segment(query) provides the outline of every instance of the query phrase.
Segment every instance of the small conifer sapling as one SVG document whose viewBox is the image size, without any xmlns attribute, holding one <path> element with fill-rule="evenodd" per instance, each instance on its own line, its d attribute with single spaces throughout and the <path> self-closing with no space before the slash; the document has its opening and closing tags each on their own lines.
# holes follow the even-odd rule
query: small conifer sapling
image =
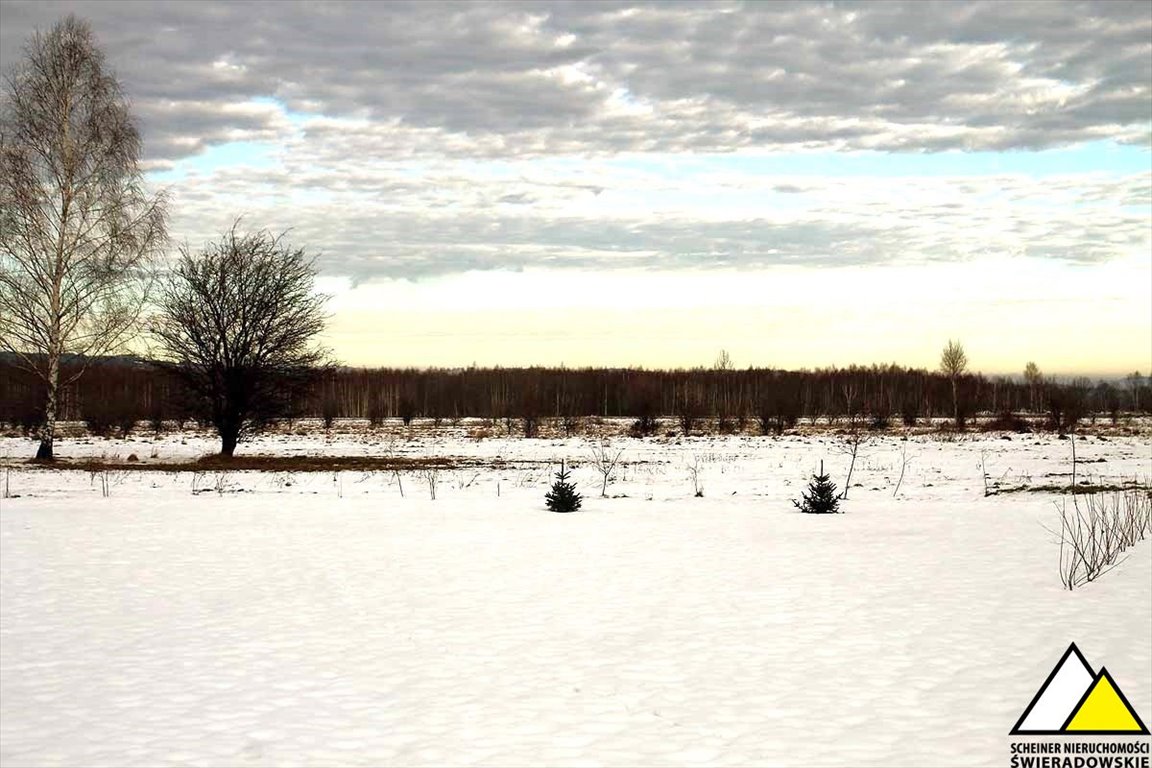
<svg viewBox="0 0 1152 768">
<path fill-rule="evenodd" d="M 568 480 L 570 473 L 562 461 L 560 469 L 556 474 L 556 479 L 550 491 L 545 497 L 547 507 L 550 511 L 564 513 L 576 511 L 580 508 L 582 501 L 582 496 L 576 492 L 576 485 Z"/>
<path fill-rule="evenodd" d="M 822 461 L 819 474 L 814 475 L 808 486 L 808 493 L 802 492 L 802 503 L 793 499 L 793 503 L 802 513 L 821 514 L 840 513 L 839 502 L 836 491 L 836 486 L 824 472 Z"/>
</svg>

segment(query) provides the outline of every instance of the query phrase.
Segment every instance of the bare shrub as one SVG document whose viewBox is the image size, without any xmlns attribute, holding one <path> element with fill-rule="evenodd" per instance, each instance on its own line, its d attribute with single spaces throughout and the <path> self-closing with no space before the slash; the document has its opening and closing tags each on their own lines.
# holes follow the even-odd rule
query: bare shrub
<svg viewBox="0 0 1152 768">
<path fill-rule="evenodd" d="M 1147 537 L 1152 523 L 1152 492 L 1147 487 L 1114 492 L 1073 495 L 1070 508 L 1065 500 L 1059 507 L 1061 519 L 1059 568 L 1062 583 L 1069 590 L 1093 581 L 1119 564 L 1121 554 L 1136 543 Z"/>
<path fill-rule="evenodd" d="M 1079 378 L 1066 384 L 1050 383 L 1045 393 L 1049 428 L 1063 435 L 1073 432 L 1086 414 L 1088 387 L 1085 379 Z"/>
<path fill-rule="evenodd" d="M 693 395 L 689 395 L 684 398 L 676 410 L 676 415 L 683 434 L 686 437 L 690 436 L 696 429 L 704 413 L 704 405 L 698 398 Z"/>
<path fill-rule="evenodd" d="M 369 402 L 367 415 L 370 426 L 374 427 L 378 427 L 383 423 L 386 413 L 385 403 L 381 397 L 375 396 Z"/>
<path fill-rule="evenodd" d="M 121 410 L 116 419 L 116 424 L 122 437 L 127 437 L 134 431 L 139 423 L 135 414 L 127 410 Z"/>
<path fill-rule="evenodd" d="M 601 497 L 607 497 L 606 488 L 625 449 L 613 450 L 610 444 L 606 442 L 591 449 L 593 467 L 602 475 L 602 488 Z"/>
<path fill-rule="evenodd" d="M 1010 411 L 1006 410 L 1001 412 L 994 418 L 983 425 L 980 429 L 985 432 L 1001 431 L 1019 433 L 1027 433 L 1031 431 L 1029 424 L 1024 418 Z"/>
<path fill-rule="evenodd" d="M 581 422 L 578 402 L 572 393 L 564 391 L 557 394 L 556 399 L 560 425 L 566 438 L 580 432 Z"/>
<path fill-rule="evenodd" d="M 112 417 L 104 408 L 85 406 L 83 417 L 84 424 L 90 435 L 94 437 L 107 437 L 111 434 L 112 428 Z"/>
<path fill-rule="evenodd" d="M 920 405 L 918 400 L 913 397 L 908 397 L 903 402 L 901 406 L 901 418 L 902 422 L 905 427 L 912 427 L 916 426 L 920 413 Z"/>
<path fill-rule="evenodd" d="M 892 416 L 888 411 L 879 409 L 869 412 L 869 422 L 866 427 L 875 432 L 884 432 L 888 427 L 892 426 Z"/>
<path fill-rule="evenodd" d="M 122 437 L 128 437 L 135 429 L 138 423 L 137 415 L 132 402 L 127 398 L 118 394 L 113 396 L 87 398 L 83 403 L 81 410 L 82 419 L 90 435 L 97 437 L 107 437 L 117 430 Z"/>
<path fill-rule="evenodd" d="M 96 469 L 89 470 L 90 481 L 90 485 L 95 485 L 98 481 L 102 498 L 110 498 L 112 488 L 122 483 L 127 478 L 127 472 L 106 467 Z"/>
<path fill-rule="evenodd" d="M 533 438 L 537 436 L 538 427 L 543 411 L 543 405 L 541 401 L 541 392 L 534 386 L 530 386 L 523 392 L 519 406 L 523 434 L 524 438 Z"/>
<path fill-rule="evenodd" d="M 685 465 L 689 478 L 693 486 L 693 496 L 701 499 L 704 495 L 704 489 L 701 476 L 701 461 L 700 456 L 694 455 L 692 464 Z"/>
<path fill-rule="evenodd" d="M 421 475 L 428 485 L 430 500 L 435 501 L 437 498 L 437 490 L 439 479 L 439 470 L 435 468 L 428 468 L 421 471 Z"/>
<path fill-rule="evenodd" d="M 635 421 L 631 427 L 631 433 L 637 437 L 646 437 L 655 433 L 659 429 L 658 418 L 661 413 L 661 405 L 659 388 L 653 383 L 643 381 L 634 385 L 634 389 L 629 391 L 626 406 L 629 414 L 635 416 Z"/>
<path fill-rule="evenodd" d="M 165 415 L 163 409 L 155 405 L 148 416 L 148 426 L 153 435 L 158 436 L 164 432 L 165 428 Z"/>
<path fill-rule="evenodd" d="M 786 383 L 776 383 L 772 391 L 761 401 L 757 418 L 760 434 L 765 435 L 773 434 L 780 435 L 787 429 L 795 427 L 800 415 L 801 407 L 794 385 Z"/>
<path fill-rule="evenodd" d="M 17 415 L 17 423 L 23 436 L 28 437 L 37 434 L 43 422 L 43 411 L 35 406 L 31 406 L 20 411 Z"/>
<path fill-rule="evenodd" d="M 658 421 L 653 415 L 641 415 L 632 424 L 629 431 L 632 436 L 637 437 L 646 437 L 655 433 L 659 427 Z"/>
<path fill-rule="evenodd" d="M 325 430 L 331 430 L 337 417 L 339 409 L 339 404 L 335 397 L 331 396 L 326 396 L 322 402 L 321 411 L 322 420 Z"/>
<path fill-rule="evenodd" d="M 404 426 L 409 427 L 416 416 L 418 411 L 415 401 L 411 397 L 402 396 L 397 405 L 397 413 L 400 417 Z"/>
</svg>

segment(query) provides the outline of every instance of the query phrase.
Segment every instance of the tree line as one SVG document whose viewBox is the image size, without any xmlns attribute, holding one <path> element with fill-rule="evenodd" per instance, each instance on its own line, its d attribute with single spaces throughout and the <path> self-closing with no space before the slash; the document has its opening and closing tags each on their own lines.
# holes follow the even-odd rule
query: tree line
<svg viewBox="0 0 1152 768">
<path fill-rule="evenodd" d="M 323 370 L 277 405 L 268 418 L 362 419 L 378 423 L 386 419 L 448 421 L 471 417 L 515 421 L 515 428 L 531 436 L 546 419 L 563 423 L 591 416 L 633 419 L 638 433 L 654 433 L 658 420 L 673 420 L 680 431 L 751 431 L 778 433 L 810 420 L 878 428 L 914 424 L 941 417 L 962 424 L 979 414 L 1003 420 L 1014 415 L 1038 416 L 1058 429 L 1072 413 L 1117 418 L 1124 413 L 1152 413 L 1152 389 L 1147 378 L 1135 373 L 1120 381 L 1009 377 L 967 373 L 954 377 L 947 372 L 886 365 L 791 371 L 764 368 L 657 370 L 634 368 L 506 368 L 410 369 L 336 367 Z M 58 406 L 61 419 L 87 422 L 98 431 L 121 431 L 151 424 L 159 428 L 177 423 L 199 421 L 211 424 L 185 381 L 167 366 L 139 358 L 119 357 L 87 362 L 87 374 L 63 387 Z M 7 357 L 0 359 L 0 419 L 13 427 L 35 428 L 42 416 L 42 393 L 37 380 Z M 79 362 L 65 360 L 61 367 L 66 379 Z"/>
</svg>

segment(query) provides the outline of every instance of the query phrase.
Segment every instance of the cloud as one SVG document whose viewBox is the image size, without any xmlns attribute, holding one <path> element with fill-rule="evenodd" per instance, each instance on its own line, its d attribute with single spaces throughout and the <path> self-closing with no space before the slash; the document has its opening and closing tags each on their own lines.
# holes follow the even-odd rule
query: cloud
<svg viewBox="0 0 1152 768">
<path fill-rule="evenodd" d="M 928 151 L 948 149 L 1035 149 L 1103 138 L 1147 144 L 1152 116 L 1152 11 L 1146 2 L 1052 3 L 637 3 L 246 3 L 139 3 L 110 1 L 98 3 L 5 2 L 0 65 L 10 66 L 33 27 L 46 27 L 68 10 L 89 17 L 133 96 L 144 125 L 148 158 L 162 162 L 177 159 L 236 133 L 275 132 L 274 116 L 235 109 L 258 98 L 276 98 L 296 111 L 396 127 L 394 152 L 500 157 L 563 153 L 671 152 L 804 147 Z"/>
<path fill-rule="evenodd" d="M 263 226 L 292 230 L 292 238 L 319 252 L 323 271 L 359 282 L 391 277 L 424 278 L 467 271 L 544 267 L 602 271 L 622 269 L 667 270 L 722 268 L 753 270 L 781 266 L 870 266 L 878 264 L 952 262 L 993 255 L 1091 263 L 1147 252 L 1152 246 L 1148 220 L 1149 180 L 1146 174 L 1092 173 L 1057 174 L 983 173 L 963 176 L 791 175 L 762 172 L 755 163 L 741 164 L 699 157 L 685 174 L 676 155 L 647 156 L 638 164 L 633 158 L 508 160 L 498 163 L 412 158 L 365 161 L 377 144 L 375 132 L 315 134 L 305 122 L 278 165 L 256 168 L 223 168 L 186 178 L 174 191 L 174 230 L 193 233 L 192 243 L 215 236 L 240 211 Z"/>
<path fill-rule="evenodd" d="M 465 271 L 536 267 L 665 270 L 956 261 L 993 253 L 1090 264 L 1150 249 L 1148 173 L 962 173 L 901 178 L 838 171 L 838 159 L 866 151 L 914 156 L 948 152 L 1039 150 L 1088 142 L 1149 146 L 1152 133 L 1152 8 L 1146 2 L 1052 3 L 616 3 L 495 3 L 25 2 L 1 0 L 0 67 L 12 67 L 27 36 L 71 11 L 90 19 L 142 123 L 147 168 L 173 187 L 173 232 L 193 245 L 219 234 L 240 213 L 256 226 L 292 230 L 291 237 L 318 253 L 323 271 L 359 282 L 384 277 L 421 278 Z M 823 169 L 818 176 L 766 170 L 756 163 L 769 155 L 814 157 Z M 208 163 L 214 148 L 256 147 L 261 162 Z"/>
</svg>

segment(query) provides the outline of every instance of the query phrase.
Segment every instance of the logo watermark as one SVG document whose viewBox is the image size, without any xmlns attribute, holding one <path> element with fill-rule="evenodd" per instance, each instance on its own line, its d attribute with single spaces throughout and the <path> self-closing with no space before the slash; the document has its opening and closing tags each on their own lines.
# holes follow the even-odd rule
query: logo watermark
<svg viewBox="0 0 1152 768">
<path fill-rule="evenodd" d="M 1149 730 L 1106 667 L 1095 672 L 1076 644 L 1072 643 L 1040 687 L 1010 732 L 1013 736 L 1036 737 L 1138 737 L 1134 739 L 1013 741 L 1010 748 L 1012 768 L 1150 768 L 1148 740 Z"/>
</svg>

